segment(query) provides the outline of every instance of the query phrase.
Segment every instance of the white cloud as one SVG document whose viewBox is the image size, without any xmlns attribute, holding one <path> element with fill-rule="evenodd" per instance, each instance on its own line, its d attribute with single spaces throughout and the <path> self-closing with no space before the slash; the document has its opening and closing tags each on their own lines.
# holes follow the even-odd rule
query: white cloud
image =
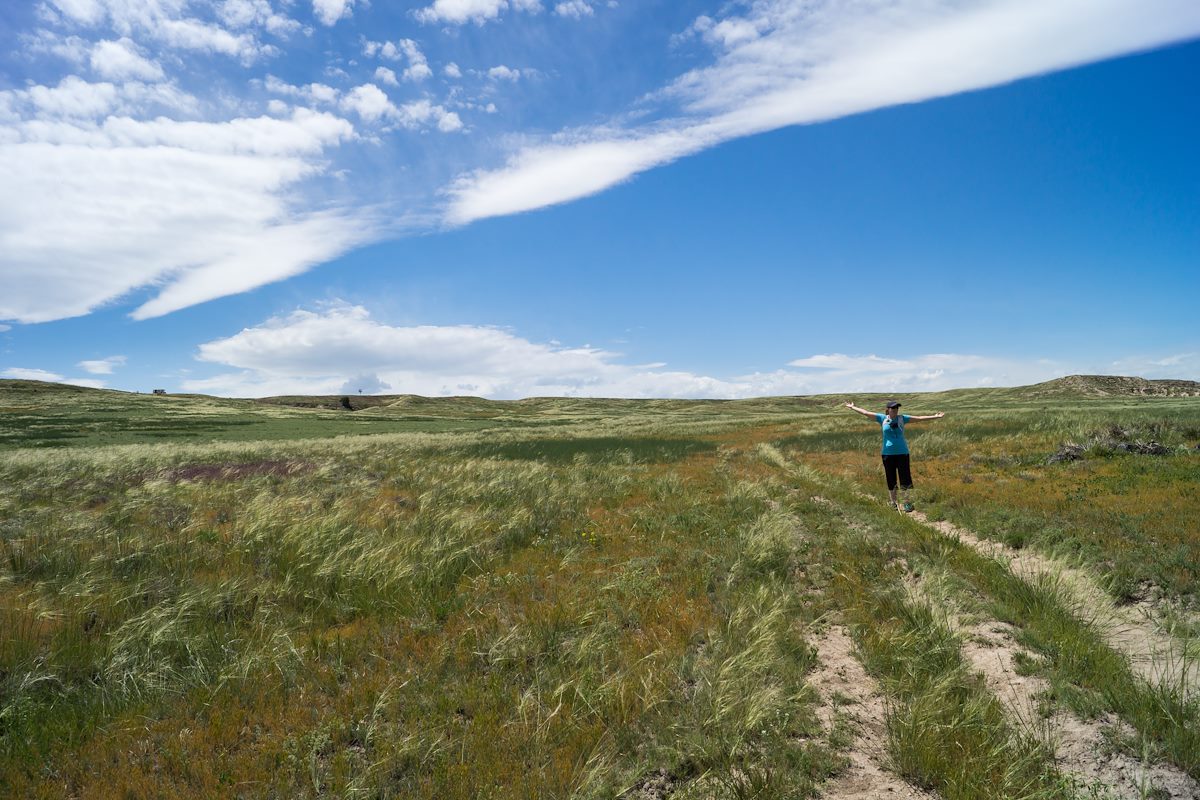
<svg viewBox="0 0 1200 800">
<path fill-rule="evenodd" d="M 409 129 L 416 129 L 428 125 L 434 125 L 443 132 L 451 132 L 459 130 L 464 126 L 456 113 L 447 111 L 443 106 L 436 105 L 425 99 L 418 100 L 399 106 L 395 105 L 382 90 L 373 84 L 365 84 L 357 87 L 345 95 L 340 102 L 343 110 L 352 111 L 369 123 L 390 122 Z"/>
<path fill-rule="evenodd" d="M 77 65 L 83 65 L 88 61 L 93 47 L 92 43 L 77 35 L 61 35 L 42 29 L 31 35 L 23 37 L 25 48 L 32 53 L 49 53 Z"/>
<path fill-rule="evenodd" d="M 345 95 L 340 102 L 341 108 L 348 111 L 352 111 L 366 121 L 373 122 L 385 117 L 395 117 L 399 112 L 385 93 L 373 84 L 365 84 L 356 87 Z"/>
<path fill-rule="evenodd" d="M 392 61 L 405 60 L 409 65 L 402 74 L 405 81 L 418 82 L 425 80 L 433 75 L 426 58 L 415 41 L 411 39 L 401 39 L 395 42 L 388 41 L 383 43 L 371 41 L 364 42 L 363 48 L 364 54 L 372 57 L 377 54 L 381 57 Z"/>
<path fill-rule="evenodd" d="M 289 84 L 272 75 L 268 75 L 263 83 L 267 90 L 274 93 L 303 99 L 308 103 L 331 104 L 337 102 L 339 94 L 336 89 L 325 84 L 317 83 L 312 83 L 301 86 Z"/>
<path fill-rule="evenodd" d="M 101 21 L 106 13 L 104 6 L 96 0 L 50 0 L 53 6 L 70 19 L 88 25 L 93 25 Z"/>
<path fill-rule="evenodd" d="M 1200 352 L 1185 352 L 1162 356 L 1145 355 L 1125 357 L 1105 365 L 1101 371 L 1107 374 L 1134 376 L 1155 379 L 1171 379 L 1200 380 Z"/>
<path fill-rule="evenodd" d="M 431 78 L 433 73 L 425 58 L 410 40 L 402 40 L 408 45 L 410 66 L 406 68 L 403 74 L 404 79 L 413 82 L 418 82 Z"/>
<path fill-rule="evenodd" d="M 350 15 L 354 0 L 313 0 L 313 10 L 316 17 L 321 23 L 327 26 L 332 26 L 344 17 Z"/>
<path fill-rule="evenodd" d="M 220 245 L 225 251 L 216 253 L 202 266 L 190 269 L 178 276 L 152 300 L 145 303 L 132 314 L 137 319 L 155 317 L 212 299 L 237 294 L 299 274 L 377 236 L 372 220 L 336 212 L 317 212 L 278 221 L 246 227 L 242 232 L 228 231 Z"/>
<path fill-rule="evenodd" d="M 6 324 L 0 324 L 0 333 L 6 332 L 10 330 L 11 330 L 11 326 Z"/>
<path fill-rule="evenodd" d="M 1010 386 L 1037 382 L 1064 374 L 1062 365 L 1047 361 L 1031 362 L 963 354 L 929 354 L 903 358 L 885 358 L 874 355 L 854 356 L 834 353 L 814 355 L 788 362 L 788 366 L 800 370 L 775 373 L 776 379 L 760 376 L 757 381 L 806 387 L 806 393 L 841 392 L 868 392 L 933 391 L 952 388 L 986 386 Z"/>
<path fill-rule="evenodd" d="M 61 383 L 89 388 L 100 389 L 106 388 L 106 382 L 102 380 L 87 378 L 71 377 L 67 377 L 62 379 Z"/>
<path fill-rule="evenodd" d="M 184 383 L 184 390 L 238 396 L 261 396 L 275 394 L 392 391 L 427 395 L 472 394 L 498 398 L 537 396 L 658 397 L 707 397 L 730 398 L 799 394 L 933 391 L 959 387 L 1032 383 L 1070 373 L 1052 362 L 1027 362 L 969 355 L 935 354 L 885 360 L 872 356 L 815 355 L 792 362 L 800 368 L 739 376 L 727 379 L 665 369 L 664 363 L 624 364 L 619 354 L 590 346 L 568 347 L 555 342 L 536 343 L 501 328 L 475 325 L 443 326 L 391 326 L 375 321 L 364 307 L 336 303 L 318 311 L 301 310 L 200 346 L 198 360 L 233 368 L 234 372 Z"/>
<path fill-rule="evenodd" d="M 489 69 L 487 73 L 488 77 L 495 80 L 500 80 L 517 81 L 521 76 L 521 70 L 509 67 L 505 65 L 499 65 Z"/>
<path fill-rule="evenodd" d="M 432 5 L 414 12 L 414 16 L 421 22 L 430 23 L 442 22 L 454 25 L 460 25 L 470 22 L 480 25 L 497 18 L 507 9 L 537 13 L 542 8 L 540 0 L 436 0 Z"/>
<path fill-rule="evenodd" d="M 71 117 L 97 117 L 105 114 L 114 108 L 118 101 L 118 89 L 111 82 L 89 83 L 74 75 L 65 77 L 56 87 L 36 85 L 26 90 L 9 93 L 15 99 L 27 99 L 38 113 L 54 116 Z"/>
<path fill-rule="evenodd" d="M 96 44 L 90 55 L 90 62 L 93 69 L 102 77 L 109 80 L 134 79 L 154 81 L 163 79 L 163 71 L 158 64 L 145 58 L 138 53 L 136 45 L 128 38 L 115 41 L 104 40 Z"/>
<path fill-rule="evenodd" d="M 399 82 L 395 73 L 391 69 L 381 66 L 376 69 L 374 75 L 375 79 L 382 83 L 392 86 L 399 86 Z"/>
<path fill-rule="evenodd" d="M 448 133 L 458 131 L 463 129 L 463 124 L 459 116 L 454 112 L 449 112 L 439 107 L 437 114 L 437 126 L 440 131 Z"/>
<path fill-rule="evenodd" d="M 115 368 L 122 366 L 126 363 L 126 357 L 122 355 L 118 355 L 96 360 L 88 360 L 80 361 L 77 365 L 85 371 L 91 374 L 101 374 L 105 375 L 112 374 Z"/>
<path fill-rule="evenodd" d="M 341 394 L 376 394 L 384 392 L 392 388 L 390 384 L 383 381 L 376 375 L 372 373 L 365 373 L 353 377 L 346 381 L 339 390 Z"/>
<path fill-rule="evenodd" d="M 23 137 L 38 130 L 48 132 L 56 127 L 86 125 L 89 120 L 116 114 L 147 114 L 153 111 L 166 109 L 191 113 L 197 108 L 197 100 L 168 82 L 146 83 L 138 81 L 127 81 L 115 84 L 110 82 L 88 82 L 73 74 L 62 79 L 57 86 L 33 85 L 26 89 L 5 91 L 0 90 L 0 122 L 14 123 L 0 129 L 7 139 Z"/>
<path fill-rule="evenodd" d="M 215 123 L 109 117 L 101 122 L 22 122 L 12 127 L 18 139 L 0 143 L 0 174 L 5 174 L 6 191 L 0 194 L 0 249 L 6 256 L 0 276 L 0 319 L 39 322 L 84 314 L 139 287 L 159 286 L 159 295 L 136 309 L 134 317 L 144 318 L 249 289 L 291 275 L 369 238 L 371 225 L 366 214 L 331 211 L 316 214 L 293 208 L 287 196 L 300 181 L 322 174 L 325 150 L 353 137 L 353 126 L 335 115 L 297 108 L 289 119 L 258 117 Z"/>
<path fill-rule="evenodd" d="M 260 27 L 275 35 L 287 35 L 300 30 L 304 27 L 297 21 L 275 12 L 267 0 L 224 0 L 217 7 L 218 14 L 224 23 L 231 28 L 241 28 Z"/>
<path fill-rule="evenodd" d="M 566 0 L 566 2 L 560 2 L 555 5 L 554 12 L 560 16 L 577 19 L 594 15 L 594 10 L 590 4 L 584 0 Z"/>
<path fill-rule="evenodd" d="M 359 376 L 373 376 L 396 391 L 430 395 L 475 394 L 493 397 L 517 397 L 535 395 L 593 396 L 727 396 L 737 391 L 737 385 L 684 373 L 653 372 L 618 363 L 616 354 L 588 346 L 572 348 L 531 342 L 505 330 L 483 326 L 390 326 L 372 320 L 367 310 L 359 306 L 335 305 L 318 312 L 302 310 L 200 346 L 198 359 L 239 370 L 212 378 L 185 382 L 185 390 L 244 396 L 256 396 L 292 392 L 340 392 Z"/>
<path fill-rule="evenodd" d="M 105 23 L 121 37 L 136 41 L 143 45 L 154 42 L 170 48 L 231 56 L 248 63 L 267 51 L 253 31 L 234 33 L 222 26 L 187 14 L 190 3 L 175 0 L 52 0 L 52 4 L 61 14 L 61 24 L 95 27 Z M 244 16 L 245 4 L 225 5 L 218 10 L 226 24 L 236 25 Z M 288 26 L 286 19 L 268 13 L 265 18 L 254 18 L 260 25 L 277 31 Z"/>
<path fill-rule="evenodd" d="M 448 190 L 453 199 L 446 218 L 450 224 L 461 224 L 487 217 L 520 212 L 574 199 L 598 192 L 649 168 L 698 151 L 714 140 L 694 131 L 668 131 L 654 136 L 601 139 L 591 142 L 550 145 L 527 149 L 514 156 L 504 170 L 480 171 L 463 177 Z"/>
<path fill-rule="evenodd" d="M 458 79 L 462 77 L 462 72 L 458 65 L 454 62 L 449 62 L 443 69 L 444 76 L 454 79 Z"/>
<path fill-rule="evenodd" d="M 9 379 L 24 380 L 58 383 L 94 388 L 105 388 L 105 382 L 100 380 L 88 378 L 68 377 L 42 369 L 18 368 L 9 368 L 0 373 L 0 377 Z"/>
<path fill-rule="evenodd" d="M 21 380 L 30 380 L 52 382 L 60 382 L 65 377 L 59 374 L 40 369 L 23 368 L 15 367 L 6 369 L 0 374 L 5 378 Z"/>
<path fill-rule="evenodd" d="M 513 154 L 504 167 L 465 174 L 449 187 L 448 223 L 459 224 L 486 217 L 514 213 L 580 198 L 618 184 L 635 174 L 733 138 L 991 86 L 1200 35 L 1200 4 L 1185 0 L 1150 0 L 1135 5 L 1122 0 L 1063 0 L 1053 3 L 1013 0 L 977 4 L 943 0 L 901 0 L 889 4 L 801 0 L 758 0 L 742 15 L 732 14 L 718 21 L 703 17 L 692 27 L 719 51 L 714 65 L 687 73 L 650 99 L 678 105 L 674 114 L 649 127 L 608 126 L 567 132 Z"/>
</svg>

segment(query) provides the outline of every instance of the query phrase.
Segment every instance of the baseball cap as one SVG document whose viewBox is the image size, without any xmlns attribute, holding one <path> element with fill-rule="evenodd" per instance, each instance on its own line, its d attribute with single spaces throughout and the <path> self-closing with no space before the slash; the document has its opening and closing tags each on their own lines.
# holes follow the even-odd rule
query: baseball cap
<svg viewBox="0 0 1200 800">
<path fill-rule="evenodd" d="M 901 403 L 895 400 L 889 400 L 886 404 L 886 408 L 890 409 L 891 408 L 899 408 L 901 405 Z"/>
</svg>

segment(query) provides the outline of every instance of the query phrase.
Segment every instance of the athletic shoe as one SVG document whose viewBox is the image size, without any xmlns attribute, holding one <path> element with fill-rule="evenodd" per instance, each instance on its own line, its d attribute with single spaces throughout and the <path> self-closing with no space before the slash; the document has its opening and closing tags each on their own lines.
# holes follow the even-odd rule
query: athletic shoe
<svg viewBox="0 0 1200 800">
<path fill-rule="evenodd" d="M 915 510 L 915 506 L 910 502 L 905 502 L 903 505 L 903 511 L 907 513 L 908 512 L 912 512 Z"/>
</svg>

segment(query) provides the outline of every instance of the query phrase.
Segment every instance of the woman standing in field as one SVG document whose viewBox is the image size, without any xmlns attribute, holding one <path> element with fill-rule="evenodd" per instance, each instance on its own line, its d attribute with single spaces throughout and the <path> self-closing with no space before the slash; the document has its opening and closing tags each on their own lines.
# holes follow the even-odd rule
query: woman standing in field
<svg viewBox="0 0 1200 800">
<path fill-rule="evenodd" d="M 874 413 L 858 407 L 852 402 L 845 403 L 846 407 L 865 416 L 873 418 L 875 422 L 881 425 L 883 437 L 882 448 L 882 459 L 892 508 L 897 509 L 897 484 L 905 491 L 904 512 L 910 512 L 915 509 L 908 496 L 912 486 L 909 449 L 904 436 L 904 427 L 908 422 L 938 419 L 944 417 L 942 411 L 932 415 L 922 416 L 900 415 L 899 410 L 901 404 L 897 401 L 891 400 L 886 403 L 886 414 Z"/>
</svg>

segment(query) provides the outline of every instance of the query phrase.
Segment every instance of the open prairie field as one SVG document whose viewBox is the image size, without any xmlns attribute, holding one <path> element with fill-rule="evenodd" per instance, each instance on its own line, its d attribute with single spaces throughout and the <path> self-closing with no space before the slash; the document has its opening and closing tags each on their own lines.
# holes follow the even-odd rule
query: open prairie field
<svg viewBox="0 0 1200 800">
<path fill-rule="evenodd" d="M 803 397 L 730 402 L 377 398 L 290 398 L 261 401 L 131 395 L 17 381 L 0 382 L 0 796 L 30 798 L 362 797 L 367 798 L 1190 798 L 1200 796 L 1200 386 L 1091 378 L 1013 389 L 966 390 L 903 397 L 905 412 L 948 416 L 911 425 L 917 513 L 899 514 L 886 505 L 876 426 L 841 407 L 847 399 L 875 409 L 881 397 Z"/>
</svg>

